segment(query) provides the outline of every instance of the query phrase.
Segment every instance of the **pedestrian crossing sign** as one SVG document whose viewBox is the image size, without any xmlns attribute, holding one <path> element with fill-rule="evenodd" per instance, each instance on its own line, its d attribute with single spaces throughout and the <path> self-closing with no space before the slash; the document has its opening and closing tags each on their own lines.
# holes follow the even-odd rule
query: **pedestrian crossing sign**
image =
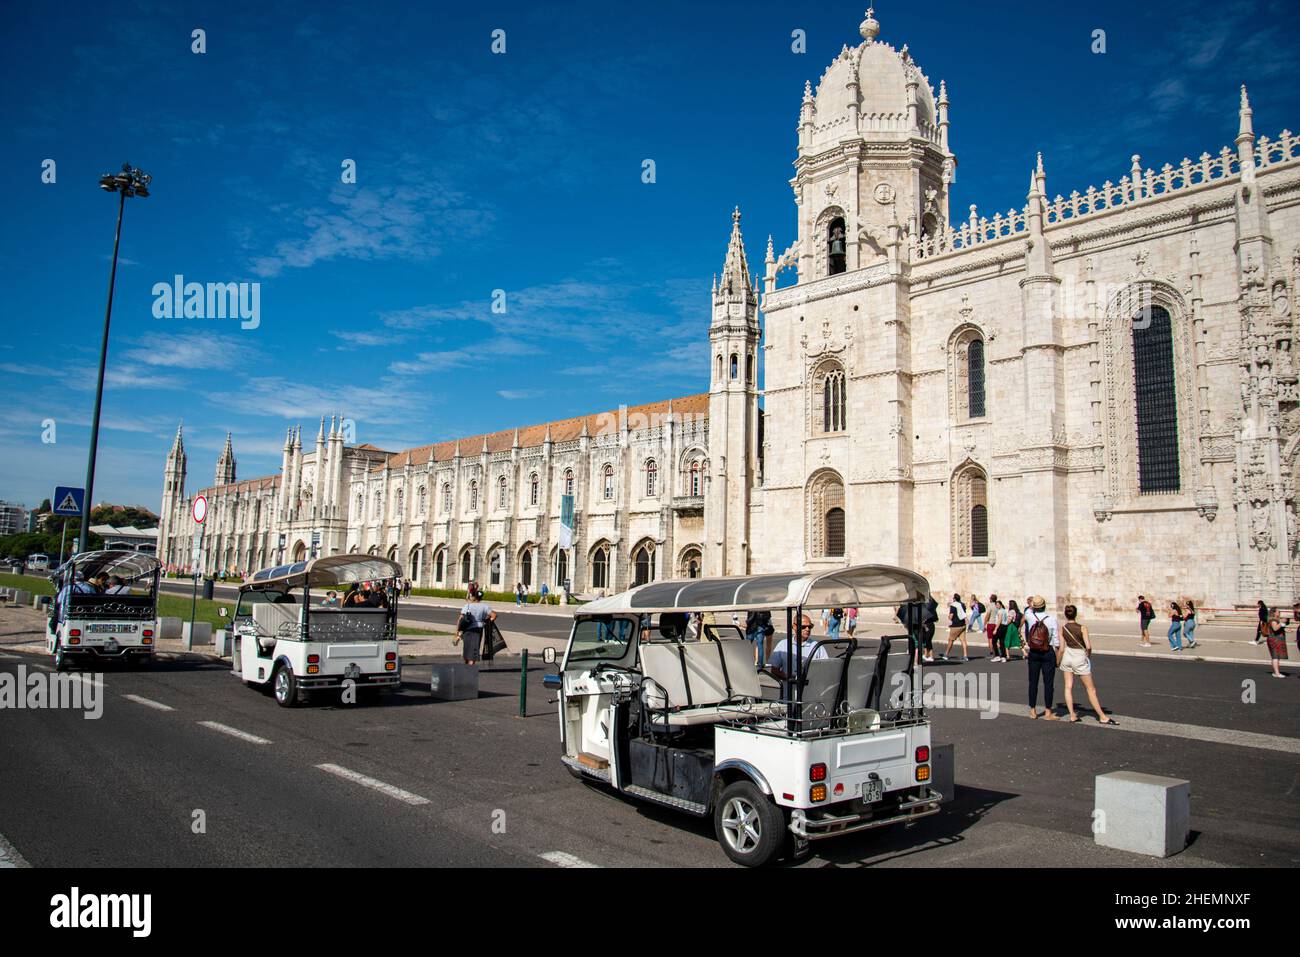
<svg viewBox="0 0 1300 957">
<path fill-rule="evenodd" d="M 82 515 L 85 493 L 84 488 L 56 487 L 52 501 L 53 507 L 52 511 L 53 515 L 70 516 L 78 516 Z"/>
</svg>

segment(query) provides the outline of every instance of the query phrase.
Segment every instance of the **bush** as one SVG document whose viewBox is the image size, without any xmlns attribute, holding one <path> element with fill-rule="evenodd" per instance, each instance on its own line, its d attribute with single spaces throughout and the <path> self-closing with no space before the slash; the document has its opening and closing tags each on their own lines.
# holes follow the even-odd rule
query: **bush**
<svg viewBox="0 0 1300 957">
<path fill-rule="evenodd" d="M 464 599 L 466 594 L 466 589 L 428 588 L 414 588 L 410 591 L 412 596 Z M 488 602 L 508 603 L 512 604 L 517 600 L 514 592 L 492 591 L 484 591 L 484 600 Z M 526 604 L 542 604 L 541 596 L 537 594 L 527 594 L 525 598 Z M 554 606 L 559 605 L 559 595 L 552 593 L 546 597 L 545 603 Z M 581 604 L 576 599 L 570 598 L 570 604 Z"/>
</svg>

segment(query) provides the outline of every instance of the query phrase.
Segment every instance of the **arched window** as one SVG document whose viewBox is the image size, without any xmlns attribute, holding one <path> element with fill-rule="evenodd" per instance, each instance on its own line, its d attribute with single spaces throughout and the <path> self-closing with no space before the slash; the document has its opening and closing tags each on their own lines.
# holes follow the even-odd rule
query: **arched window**
<svg viewBox="0 0 1300 957">
<path fill-rule="evenodd" d="M 379 519 L 382 515 L 382 498 L 380 490 L 374 492 L 372 518 L 375 519 Z"/>
<path fill-rule="evenodd" d="M 716 358 L 716 381 L 720 382 L 723 381 L 723 358 L 720 353 Z"/>
<path fill-rule="evenodd" d="M 530 474 L 529 483 L 529 506 L 537 506 L 539 501 L 539 475 L 535 472 Z"/>
<path fill-rule="evenodd" d="M 603 467 L 602 474 L 602 492 L 604 500 L 612 500 L 614 497 L 614 469 L 611 464 L 607 464 Z"/>
<path fill-rule="evenodd" d="M 733 380 L 737 379 L 738 375 L 738 354 L 732 353 L 730 357 L 730 378 Z"/>
<path fill-rule="evenodd" d="M 440 583 L 444 581 L 445 573 L 445 565 L 446 553 L 444 549 L 439 549 L 435 555 L 434 568 L 434 580 Z"/>
<path fill-rule="evenodd" d="M 363 497 L 362 493 L 357 493 L 355 501 L 355 514 L 358 520 L 364 519 L 364 515 L 363 511 L 364 507 Z"/>
<path fill-rule="evenodd" d="M 572 496 L 574 493 L 575 482 L 574 484 L 574 473 L 572 469 L 566 469 L 563 474 L 562 486 L 563 490 L 562 494 Z"/>
<path fill-rule="evenodd" d="M 398 488 L 396 495 L 395 506 L 395 516 L 396 520 L 401 521 L 403 517 L 404 495 L 404 491 L 402 488 Z"/>
<path fill-rule="evenodd" d="M 452 507 L 452 493 L 450 483 L 444 483 L 442 491 L 442 509 L 445 514 L 450 514 Z"/>
<path fill-rule="evenodd" d="M 592 573 L 592 589 L 604 589 L 609 587 L 609 553 L 607 548 L 602 546 L 595 549 L 592 555 L 591 563 Z"/>
<path fill-rule="evenodd" d="M 847 267 L 846 231 L 845 220 L 841 217 L 837 217 L 831 221 L 828 232 L 828 245 L 827 249 L 829 269 L 827 274 L 834 275 L 845 272 Z"/>
<path fill-rule="evenodd" d="M 467 583 L 472 580 L 472 556 L 471 552 L 468 548 L 462 555 L 461 562 L 461 583 Z"/>
<path fill-rule="evenodd" d="M 421 485 L 418 489 L 417 495 L 418 503 L 418 513 L 422 516 L 426 514 L 427 510 L 427 491 L 425 486 Z"/>
<path fill-rule="evenodd" d="M 532 585 L 533 555 L 531 548 L 525 548 L 521 554 L 520 563 L 521 581 L 526 589 L 530 589 Z"/>
<path fill-rule="evenodd" d="M 989 554 L 989 523 L 987 489 L 987 478 L 984 471 L 976 465 L 968 464 L 955 474 L 952 483 L 952 495 L 953 557 L 958 558 L 987 558 Z"/>
<path fill-rule="evenodd" d="M 508 484 L 505 476 L 501 476 L 498 481 L 498 508 L 502 510 L 506 509 L 508 505 Z"/>
<path fill-rule="evenodd" d="M 846 526 L 844 485 L 840 476 L 832 470 L 822 470 L 814 475 L 807 487 L 807 530 L 808 552 L 810 557 L 843 557 L 846 553 Z"/>
<path fill-rule="evenodd" d="M 1173 493 L 1180 491 L 1179 448 L 1171 314 L 1161 306 L 1148 306 L 1134 318 L 1132 337 L 1139 491 L 1143 494 Z"/>
<path fill-rule="evenodd" d="M 569 558 L 567 549 L 557 548 L 555 555 L 555 583 L 557 588 L 563 588 L 569 577 Z"/>
<path fill-rule="evenodd" d="M 754 367 L 754 355 L 750 352 L 747 356 L 746 367 L 746 380 L 747 384 L 752 386 L 755 382 Z"/>
<path fill-rule="evenodd" d="M 847 430 L 846 376 L 842 365 L 836 360 L 830 359 L 817 366 L 811 380 L 812 423 L 811 428 L 814 433 L 839 433 Z"/>
<path fill-rule="evenodd" d="M 656 462 L 652 459 L 646 462 L 645 469 L 645 493 L 647 497 L 655 497 L 658 493 L 657 475 L 658 471 Z"/>
<path fill-rule="evenodd" d="M 985 342 L 977 329 L 967 329 L 959 334 L 955 341 L 954 392 L 957 404 L 956 414 L 959 421 L 986 417 L 986 357 Z"/>
<path fill-rule="evenodd" d="M 654 544 L 647 541 L 639 545 L 632 553 L 632 560 L 634 572 L 634 585 L 642 585 L 655 580 L 654 555 Z"/>
<path fill-rule="evenodd" d="M 700 460 L 693 460 L 690 465 L 688 475 L 688 495 L 692 497 L 697 497 L 702 496 L 702 466 Z"/>
<path fill-rule="evenodd" d="M 499 548 L 492 551 L 489 557 L 489 583 L 493 586 L 500 586 L 502 582 L 503 558 L 502 552 Z"/>
<path fill-rule="evenodd" d="M 476 511 L 478 507 L 478 485 L 476 480 L 471 480 L 469 488 L 469 511 Z"/>
<path fill-rule="evenodd" d="M 408 576 L 412 582 L 417 583 L 420 581 L 420 576 L 422 568 L 422 551 L 421 547 L 417 545 L 411 549 L 409 557 L 408 570 L 407 568 Z"/>
</svg>

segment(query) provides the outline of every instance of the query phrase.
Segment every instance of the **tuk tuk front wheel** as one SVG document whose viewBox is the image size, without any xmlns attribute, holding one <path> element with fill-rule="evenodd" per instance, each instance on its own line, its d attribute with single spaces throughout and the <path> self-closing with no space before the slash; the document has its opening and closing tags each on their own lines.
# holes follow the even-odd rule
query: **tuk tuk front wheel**
<svg viewBox="0 0 1300 957">
<path fill-rule="evenodd" d="M 769 863 L 783 847 L 785 838 L 785 818 L 780 808 L 751 781 L 739 780 L 724 788 L 714 810 L 715 834 L 723 850 L 732 861 L 746 866 L 757 867 Z"/>
<path fill-rule="evenodd" d="M 289 666 L 281 665 L 276 670 L 272 679 L 273 691 L 276 702 L 282 707 L 290 708 L 296 706 L 299 694 L 298 683 Z"/>
</svg>

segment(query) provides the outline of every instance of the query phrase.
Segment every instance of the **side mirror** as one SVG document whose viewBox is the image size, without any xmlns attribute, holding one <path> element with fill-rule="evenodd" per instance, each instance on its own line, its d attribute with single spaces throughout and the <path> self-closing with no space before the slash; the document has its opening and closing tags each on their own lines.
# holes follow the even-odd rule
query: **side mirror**
<svg viewBox="0 0 1300 957">
<path fill-rule="evenodd" d="M 546 674 L 543 678 L 543 686 L 550 690 L 562 690 L 562 675 L 557 673 Z"/>
<path fill-rule="evenodd" d="M 545 647 L 542 653 L 543 662 L 548 665 L 556 663 L 556 653 L 554 647 Z"/>
</svg>

